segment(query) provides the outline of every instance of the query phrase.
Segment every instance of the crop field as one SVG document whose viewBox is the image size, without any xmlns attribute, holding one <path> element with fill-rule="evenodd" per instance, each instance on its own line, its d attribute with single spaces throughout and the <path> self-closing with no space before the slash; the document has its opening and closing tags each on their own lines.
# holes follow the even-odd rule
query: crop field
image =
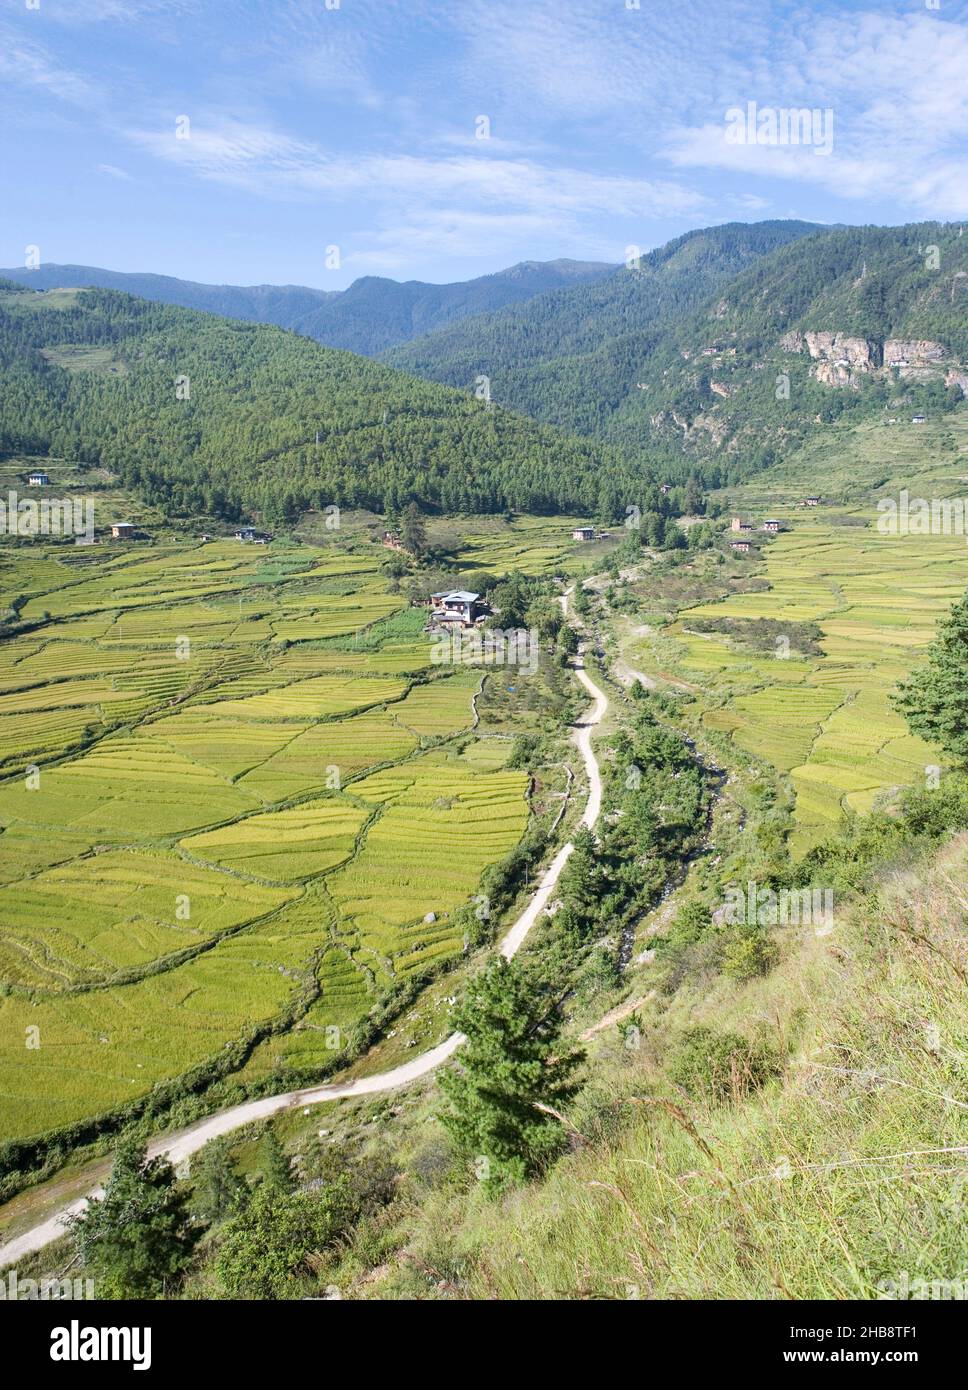
<svg viewBox="0 0 968 1390">
<path fill-rule="evenodd" d="M 509 523 L 491 515 L 457 523 L 443 522 L 446 529 L 459 525 L 463 537 L 453 559 L 468 571 L 479 570 L 499 573 L 517 569 L 526 574 L 557 574 L 565 564 L 577 560 L 585 561 L 591 556 L 600 557 L 608 547 L 574 541 L 571 533 L 575 527 L 588 524 L 588 518 L 518 516 Z"/>
<path fill-rule="evenodd" d="M 288 1058 L 308 1067 L 331 1060 L 333 1027 L 347 1031 L 396 979 L 463 949 L 454 913 L 476 893 L 483 871 L 513 848 L 528 823 L 527 774 L 502 770 L 510 743 L 476 736 L 474 700 L 485 674 L 477 668 L 435 665 L 422 614 L 388 589 L 380 548 L 369 539 L 256 547 L 226 540 L 188 542 L 160 535 L 143 543 L 84 546 L 42 541 L 0 548 L 7 632 L 0 649 L 0 1137 L 36 1135 L 104 1112 L 214 1060 L 230 1045 L 292 1013 L 293 1027 L 275 1040 Z M 517 563 L 532 539 L 542 568 L 550 522 L 532 536 L 526 526 L 510 545 Z"/>
<path fill-rule="evenodd" d="M 880 797 L 902 785 L 924 782 L 927 768 L 942 763 L 939 752 L 908 733 L 904 721 L 890 705 L 890 692 L 921 658 L 939 619 L 968 587 L 968 544 L 959 536 L 881 535 L 869 510 L 831 511 L 825 516 L 775 508 L 789 528 L 765 548 L 762 574 L 770 587 L 685 610 L 663 636 L 663 654 L 686 679 L 702 686 L 705 725 L 726 732 L 737 745 L 789 775 L 796 797 L 796 849 L 803 851 L 835 827 L 844 812 L 866 814 Z M 774 619 L 786 622 L 817 622 L 823 656 L 779 656 L 753 652 L 728 635 L 689 630 L 695 618 Z"/>
</svg>

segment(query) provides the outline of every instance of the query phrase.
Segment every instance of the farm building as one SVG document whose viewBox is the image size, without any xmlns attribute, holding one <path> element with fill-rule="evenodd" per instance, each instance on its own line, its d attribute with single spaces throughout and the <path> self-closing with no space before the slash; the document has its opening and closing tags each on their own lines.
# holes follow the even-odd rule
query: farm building
<svg viewBox="0 0 968 1390">
<path fill-rule="evenodd" d="M 919 424 L 926 422 L 926 416 L 922 414 L 917 414 L 911 417 L 911 423 Z"/>
<path fill-rule="evenodd" d="M 116 522 L 111 524 L 111 530 L 112 538 L 117 539 L 133 539 L 135 534 L 135 528 L 134 524 L 127 522 Z"/>
<path fill-rule="evenodd" d="M 819 496 L 812 495 L 804 498 L 804 505 L 812 507 L 815 507 L 819 505 L 821 500 Z"/>
<path fill-rule="evenodd" d="M 578 527 L 573 530 L 572 534 L 573 540 L 584 542 L 593 541 L 595 538 L 595 531 L 594 527 Z"/>
<path fill-rule="evenodd" d="M 775 534 L 780 531 L 781 527 L 780 521 L 775 519 L 766 519 L 763 524 L 762 529 L 767 532 Z"/>
<path fill-rule="evenodd" d="M 396 551 L 401 551 L 405 549 L 397 535 L 389 531 L 384 531 L 382 539 L 382 544 L 389 549 Z"/>
<path fill-rule="evenodd" d="M 738 516 L 734 516 L 731 521 L 731 529 L 735 532 L 747 532 L 752 530 L 751 524 Z"/>
<path fill-rule="evenodd" d="M 606 530 L 602 530 L 598 532 L 598 540 L 607 540 L 611 539 L 611 532 Z"/>
<path fill-rule="evenodd" d="M 28 477 L 28 482 L 30 486 L 44 487 L 49 485 L 50 480 L 48 474 L 43 471 L 31 471 Z"/>
<path fill-rule="evenodd" d="M 266 544 L 273 538 L 270 534 L 262 532 L 251 526 L 241 527 L 235 534 L 235 539 L 244 543 Z"/>
<path fill-rule="evenodd" d="M 487 613 L 488 609 L 479 594 L 467 591 L 453 590 L 431 594 L 432 617 L 435 622 L 459 623 L 465 626 L 471 626 Z"/>
<path fill-rule="evenodd" d="M 750 541 L 741 540 L 739 541 L 734 541 L 730 543 L 730 548 L 736 551 L 744 553 L 749 552 L 750 548 Z"/>
</svg>

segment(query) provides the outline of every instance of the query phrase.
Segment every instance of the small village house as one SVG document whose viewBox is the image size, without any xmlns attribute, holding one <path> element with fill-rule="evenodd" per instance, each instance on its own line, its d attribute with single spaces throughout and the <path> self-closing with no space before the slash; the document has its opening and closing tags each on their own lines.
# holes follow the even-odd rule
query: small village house
<svg viewBox="0 0 968 1390">
<path fill-rule="evenodd" d="M 582 542 L 587 542 L 595 540 L 595 531 L 593 527 L 578 527 L 573 530 L 572 535 L 574 540 Z"/>
<path fill-rule="evenodd" d="M 775 534 L 780 531 L 781 527 L 780 521 L 775 519 L 768 519 L 764 521 L 762 529 L 767 532 Z"/>
<path fill-rule="evenodd" d="M 730 548 L 741 553 L 745 553 L 750 551 L 750 542 L 745 540 L 739 540 L 730 542 Z"/>
<path fill-rule="evenodd" d="M 251 526 L 246 526 L 241 528 L 234 533 L 236 540 L 243 543 L 267 544 L 272 538 L 271 534 L 262 532 Z"/>
<path fill-rule="evenodd" d="M 45 471 L 39 470 L 29 472 L 28 479 L 29 486 L 43 487 L 48 486 L 50 482 L 49 476 Z"/>
<path fill-rule="evenodd" d="M 111 534 L 113 539 L 123 539 L 121 540 L 133 539 L 135 535 L 135 527 L 133 523 L 127 522 L 116 522 L 111 524 Z"/>
<path fill-rule="evenodd" d="M 479 594 L 470 591 L 452 590 L 431 594 L 432 621 L 436 623 L 461 625 L 467 627 L 475 625 L 489 610 Z"/>
<path fill-rule="evenodd" d="M 397 552 L 403 551 L 404 547 L 399 537 L 390 531 L 384 530 L 382 538 L 382 542 L 383 546 Z"/>
<path fill-rule="evenodd" d="M 738 516 L 734 516 L 731 521 L 731 531 L 740 533 L 752 531 L 751 524 Z"/>
<path fill-rule="evenodd" d="M 807 496 L 804 500 L 804 505 L 811 507 L 815 507 L 819 505 L 821 500 L 819 496 L 811 495 L 813 496 Z"/>
<path fill-rule="evenodd" d="M 911 417 L 911 423 L 917 424 L 926 423 L 926 416 L 923 414 L 917 414 Z"/>
</svg>

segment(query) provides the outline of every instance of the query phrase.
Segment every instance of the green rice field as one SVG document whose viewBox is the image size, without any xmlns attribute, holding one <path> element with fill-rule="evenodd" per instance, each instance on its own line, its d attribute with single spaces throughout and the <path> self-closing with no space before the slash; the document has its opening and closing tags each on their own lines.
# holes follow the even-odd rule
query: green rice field
<svg viewBox="0 0 968 1390">
<path fill-rule="evenodd" d="M 796 797 L 795 848 L 801 852 L 836 827 L 844 813 L 863 814 L 900 785 L 925 784 L 926 770 L 943 762 L 938 751 L 911 735 L 889 701 L 890 692 L 925 652 L 938 620 L 968 587 L 968 542 L 961 536 L 880 535 L 875 510 L 829 508 L 813 513 L 774 503 L 771 509 L 788 527 L 764 548 L 759 574 L 769 586 L 684 610 L 657 642 L 640 638 L 638 653 L 643 661 L 671 665 L 677 674 L 700 687 L 703 723 L 728 734 L 736 745 L 788 775 Z M 755 654 L 727 634 L 698 632 L 689 626 L 694 618 L 771 619 L 819 624 L 823 656 Z"/>
<path fill-rule="evenodd" d="M 330 1029 L 350 1029 L 393 983 L 463 949 L 454 913 L 475 894 L 483 871 L 513 848 L 528 823 L 527 774 L 502 769 L 508 746 L 475 738 L 480 669 L 434 665 L 422 614 L 388 589 L 381 548 L 369 539 L 255 547 L 229 539 L 189 542 L 158 536 L 146 543 L 81 547 L 40 541 L 0 548 L 0 569 L 9 633 L 0 644 L 0 1130 L 5 1139 L 38 1135 L 108 1110 L 219 1056 L 225 1047 L 285 1014 L 296 998 L 315 1000 L 293 1034 L 289 1054 L 299 1066 L 331 1060 Z M 522 558 L 533 543 L 539 571 L 563 552 L 566 521 L 490 540 L 489 565 Z"/>
</svg>

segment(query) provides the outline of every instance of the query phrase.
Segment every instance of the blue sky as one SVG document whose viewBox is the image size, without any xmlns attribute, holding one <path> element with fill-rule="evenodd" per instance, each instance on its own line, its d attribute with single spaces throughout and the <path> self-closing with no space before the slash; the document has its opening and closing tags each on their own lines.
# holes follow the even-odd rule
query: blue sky
<svg viewBox="0 0 968 1390">
<path fill-rule="evenodd" d="M 808 4 L 750 0 L 263 0 L 0 0 L 0 106 L 3 118 L 0 265 L 23 265 L 27 246 L 37 246 L 44 261 L 75 262 L 230 283 L 303 283 L 334 290 L 365 274 L 444 281 L 488 273 L 520 260 L 567 256 L 620 262 L 630 245 L 648 249 L 692 228 L 724 221 L 787 217 L 859 223 L 968 218 L 968 0 L 812 0 Z M 759 109 L 805 107 L 833 113 L 833 147 L 826 156 L 810 145 L 737 143 L 726 140 L 726 110 L 751 102 Z M 187 115 L 189 138 L 177 138 L 176 122 Z M 327 247 L 339 247 L 339 264 L 327 267 Z"/>
</svg>

